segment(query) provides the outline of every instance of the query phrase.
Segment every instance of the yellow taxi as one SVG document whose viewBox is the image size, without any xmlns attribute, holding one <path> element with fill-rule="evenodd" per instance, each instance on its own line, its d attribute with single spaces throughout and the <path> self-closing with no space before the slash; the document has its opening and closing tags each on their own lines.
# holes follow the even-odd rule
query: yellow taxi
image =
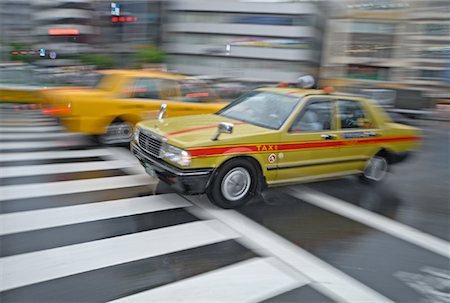
<svg viewBox="0 0 450 303">
<path fill-rule="evenodd" d="M 137 123 L 131 149 L 148 173 L 157 177 L 181 193 L 190 194 L 206 193 L 212 202 L 223 208 L 233 208 L 243 205 L 259 194 L 264 188 L 314 181 L 357 174 L 363 181 L 374 182 L 383 180 L 390 166 L 406 158 L 408 154 L 418 146 L 420 135 L 418 129 L 392 122 L 386 114 L 369 100 L 360 97 L 330 93 L 323 90 L 286 88 L 261 88 L 244 95 L 216 113 L 184 117 L 164 118 Z"/>
<path fill-rule="evenodd" d="M 127 142 L 131 140 L 134 125 L 144 119 L 156 118 L 161 103 L 167 104 L 167 116 L 191 115 L 215 112 L 229 103 L 221 102 L 215 93 L 202 82 L 182 75 L 153 71 L 111 70 L 102 72 L 98 83 L 92 88 L 51 90 L 42 92 L 47 104 L 44 113 L 59 117 L 62 123 L 68 131 L 83 133 L 96 136 L 103 144 L 111 144 Z"/>
</svg>

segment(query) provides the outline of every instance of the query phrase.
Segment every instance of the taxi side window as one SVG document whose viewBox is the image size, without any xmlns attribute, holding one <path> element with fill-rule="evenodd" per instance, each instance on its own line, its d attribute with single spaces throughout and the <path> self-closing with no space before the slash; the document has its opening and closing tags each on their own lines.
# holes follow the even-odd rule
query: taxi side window
<svg viewBox="0 0 450 303">
<path fill-rule="evenodd" d="M 343 129 L 350 129 L 369 128 L 373 127 L 373 123 L 367 114 L 366 114 L 361 105 L 360 102 L 352 100 L 338 100 L 339 115 L 338 119 L 340 120 L 342 130 Z"/>
<path fill-rule="evenodd" d="M 131 96 L 131 98 L 135 98 L 156 99 L 160 99 L 157 84 L 155 79 L 145 78 L 141 78 L 143 79 L 138 79 L 135 81 Z"/>
<path fill-rule="evenodd" d="M 174 99 L 174 98 L 178 97 L 177 83 L 175 81 L 171 80 L 163 79 L 159 79 L 159 84 L 161 99 L 166 100 Z"/>
<path fill-rule="evenodd" d="M 322 101 L 316 101 L 308 104 L 301 112 L 297 118 L 294 122 L 289 131 L 290 133 L 311 132 L 317 132 L 321 131 L 330 130 L 332 125 L 332 102 L 328 100 Z"/>
</svg>

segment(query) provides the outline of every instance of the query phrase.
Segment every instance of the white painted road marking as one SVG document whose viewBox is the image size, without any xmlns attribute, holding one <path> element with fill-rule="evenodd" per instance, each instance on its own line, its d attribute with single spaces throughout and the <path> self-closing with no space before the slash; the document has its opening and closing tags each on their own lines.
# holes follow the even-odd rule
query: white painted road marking
<svg viewBox="0 0 450 303">
<path fill-rule="evenodd" d="M 228 229 L 220 222 L 213 220 L 209 221 L 199 221 L 122 236 L 45 250 L 0 258 L 0 267 L 2 271 L 2 282 L 0 286 L 0 291 L 11 289 L 97 269 L 133 261 L 220 242 L 232 239 L 239 236 Z"/>
<path fill-rule="evenodd" d="M 118 176 L 114 177 L 80 180 L 76 180 L 56 182 L 39 183 L 22 185 L 13 185 L 0 187 L 0 201 L 15 199 L 35 198 L 39 197 L 59 195 L 94 191 L 130 187 L 144 185 L 155 185 L 157 181 L 147 175 L 128 175 L 126 176 Z"/>
<path fill-rule="evenodd" d="M 305 276 L 312 281 L 310 285 L 318 291 L 339 302 L 370 303 L 384 303 L 392 301 L 355 279 L 342 272 L 308 252 L 285 239 L 241 214 L 233 210 L 226 210 L 217 208 L 207 201 L 204 196 L 189 196 L 188 200 L 201 208 L 189 208 L 188 210 L 198 217 L 205 218 L 216 218 L 243 236 L 236 240 L 262 255 L 274 257 L 282 261 Z"/>
<path fill-rule="evenodd" d="M 450 243 L 434 236 L 430 235 L 412 227 L 405 225 L 385 217 L 331 196 L 318 192 L 308 188 L 302 187 L 301 189 L 295 188 L 290 188 L 293 196 L 311 204 L 371 227 L 418 246 L 450 259 Z"/>
<path fill-rule="evenodd" d="M 59 159 L 72 158 L 97 157 L 112 156 L 112 152 L 107 149 L 92 149 L 88 150 L 78 150 L 56 151 L 30 152 L 18 153 L 3 153 L 0 158 L 0 162 L 14 161 L 31 160 Z"/>
<path fill-rule="evenodd" d="M 80 142 L 77 142 L 79 138 L 75 138 L 77 139 L 76 141 L 72 141 L 67 138 L 63 141 L 47 141 L 25 142 L 2 142 L 0 145 L 0 150 L 6 150 L 4 151 L 10 150 L 21 149 L 25 150 L 29 149 L 44 148 L 48 148 L 67 147 L 71 146 L 80 145 Z"/>
<path fill-rule="evenodd" d="M 29 231 L 60 226 L 113 218 L 151 212 L 187 207 L 191 206 L 190 203 L 178 195 L 174 194 L 166 194 L 162 195 L 138 197 L 102 202 L 63 207 L 4 214 L 0 215 L 0 235 Z"/>
<path fill-rule="evenodd" d="M 3 167 L 0 172 L 0 178 L 24 177 L 28 176 L 43 175 L 55 174 L 70 173 L 80 172 L 99 171 L 104 170 L 119 169 L 123 168 L 130 167 L 130 163 L 125 161 L 117 160 L 113 160 L 111 161 L 94 161 L 82 163 L 74 163 L 52 164 L 10 167 Z"/>
<path fill-rule="evenodd" d="M 57 132 L 62 131 L 65 129 L 63 127 L 59 126 L 42 126 L 30 127 L 26 126 L 22 127 L 18 126 L 16 127 L 0 127 L 0 133 L 36 133 Z"/>
<path fill-rule="evenodd" d="M 226 302 L 238 302 L 242 303 L 251 302 L 259 302 L 304 285 L 310 281 L 303 279 L 297 279 L 280 270 L 283 265 L 277 260 L 273 258 L 254 258 L 249 260 L 244 261 L 222 268 L 173 283 L 112 301 L 113 303 L 164 302 L 197 303 Z"/>
<path fill-rule="evenodd" d="M 10 134 L 0 133 L 0 140 L 6 140 L 23 141 L 33 139 L 54 139 L 52 140 L 67 139 L 71 137 L 72 137 L 76 138 L 81 136 L 80 134 L 76 133 L 56 132 L 58 133 L 30 133 L 20 134 L 16 133 L 14 134 Z"/>
</svg>

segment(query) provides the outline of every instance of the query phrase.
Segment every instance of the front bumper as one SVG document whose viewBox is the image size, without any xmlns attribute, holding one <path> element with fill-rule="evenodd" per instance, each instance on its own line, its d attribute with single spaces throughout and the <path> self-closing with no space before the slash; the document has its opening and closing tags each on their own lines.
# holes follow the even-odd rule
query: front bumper
<svg viewBox="0 0 450 303">
<path fill-rule="evenodd" d="M 131 142 L 130 147 L 132 152 L 146 169 L 147 172 L 154 172 L 157 177 L 162 181 L 168 184 L 178 192 L 185 194 L 201 194 L 205 192 L 211 176 L 213 172 L 213 168 L 191 169 L 181 169 L 170 164 L 145 152 L 135 142 Z"/>
</svg>

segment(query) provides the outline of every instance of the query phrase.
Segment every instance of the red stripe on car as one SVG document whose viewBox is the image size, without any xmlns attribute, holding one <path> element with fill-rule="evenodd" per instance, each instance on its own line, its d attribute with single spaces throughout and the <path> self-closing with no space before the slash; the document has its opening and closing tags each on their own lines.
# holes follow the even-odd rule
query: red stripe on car
<svg viewBox="0 0 450 303">
<path fill-rule="evenodd" d="M 368 144 L 388 142 L 415 141 L 420 139 L 420 137 L 414 136 L 405 136 L 403 137 L 373 138 L 368 139 L 346 140 L 323 141 L 303 142 L 298 142 L 278 144 L 271 143 L 269 144 L 241 145 L 213 147 L 197 148 L 188 150 L 193 157 L 210 156 L 221 155 L 226 154 L 245 153 L 268 152 L 291 151 L 295 150 L 319 148 L 325 148 L 363 144 Z"/>
</svg>

